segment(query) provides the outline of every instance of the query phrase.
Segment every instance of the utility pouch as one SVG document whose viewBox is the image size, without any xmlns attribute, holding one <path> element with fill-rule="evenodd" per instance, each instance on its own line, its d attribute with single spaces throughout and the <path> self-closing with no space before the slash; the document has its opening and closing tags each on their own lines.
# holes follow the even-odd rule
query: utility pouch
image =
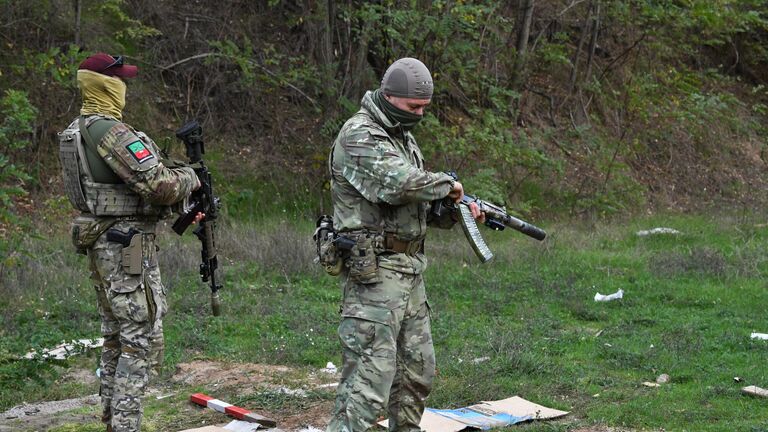
<svg viewBox="0 0 768 432">
<path fill-rule="evenodd" d="M 142 273 L 143 243 L 142 245 L 143 235 L 138 230 L 131 228 L 128 233 L 124 233 L 116 229 L 111 229 L 107 231 L 107 241 L 119 243 L 123 246 L 122 251 L 122 265 L 126 274 L 131 275 L 138 275 Z"/>
<path fill-rule="evenodd" d="M 346 265 L 349 270 L 349 276 L 353 281 L 363 284 L 373 284 L 381 282 L 373 235 L 368 233 L 358 235 L 354 244 L 350 250 L 349 256 L 346 261 Z"/>
<path fill-rule="evenodd" d="M 115 223 L 115 219 L 101 218 L 95 218 L 92 216 L 82 215 L 75 218 L 71 224 L 70 231 L 72 243 L 76 250 L 80 254 L 87 255 L 87 249 L 93 246 L 97 239 Z"/>
</svg>

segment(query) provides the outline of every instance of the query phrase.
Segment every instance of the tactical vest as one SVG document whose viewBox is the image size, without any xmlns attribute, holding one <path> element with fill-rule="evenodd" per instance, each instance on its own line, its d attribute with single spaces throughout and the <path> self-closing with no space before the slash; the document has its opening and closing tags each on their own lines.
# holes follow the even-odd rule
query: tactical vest
<svg viewBox="0 0 768 432">
<path fill-rule="evenodd" d="M 82 136 L 80 127 L 83 123 L 87 129 L 98 120 L 113 120 L 109 117 L 92 115 L 85 118 L 78 117 L 63 131 L 59 133 L 59 153 L 66 194 L 73 206 L 83 212 L 99 216 L 164 216 L 168 211 L 167 207 L 151 205 L 114 174 L 100 157 L 93 158 L 93 154 L 98 155 L 96 147 L 103 136 L 93 136 L 93 142 L 89 144 Z M 148 146 L 154 147 L 154 143 L 142 132 L 135 133 Z M 89 149 L 92 157 L 88 157 Z"/>
</svg>

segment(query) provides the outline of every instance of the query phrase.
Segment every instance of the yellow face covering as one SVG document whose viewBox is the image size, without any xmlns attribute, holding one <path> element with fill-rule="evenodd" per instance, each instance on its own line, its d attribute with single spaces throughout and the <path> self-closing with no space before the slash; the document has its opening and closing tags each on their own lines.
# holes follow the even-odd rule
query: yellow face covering
<svg viewBox="0 0 768 432">
<path fill-rule="evenodd" d="M 104 114 L 114 117 L 120 121 L 122 118 L 122 111 L 125 105 L 126 85 L 121 79 L 105 75 L 88 70 L 77 70 L 77 82 L 82 94 L 83 104 L 81 111 L 81 115 Z"/>
</svg>

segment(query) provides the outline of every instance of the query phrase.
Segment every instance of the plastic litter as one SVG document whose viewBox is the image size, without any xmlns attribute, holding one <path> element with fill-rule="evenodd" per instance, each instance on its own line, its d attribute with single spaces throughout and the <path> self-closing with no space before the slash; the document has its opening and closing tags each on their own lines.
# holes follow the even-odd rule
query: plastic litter
<svg viewBox="0 0 768 432">
<path fill-rule="evenodd" d="M 661 227 L 657 227 L 649 230 L 643 230 L 636 232 L 637 236 L 643 237 L 651 235 L 660 235 L 658 234 L 667 235 L 676 235 L 681 234 L 681 232 L 672 228 Z"/>
<path fill-rule="evenodd" d="M 321 369 L 321 371 L 326 373 L 333 374 L 337 373 L 338 371 L 337 367 L 331 362 L 327 362 L 327 363 L 325 368 Z"/>
<path fill-rule="evenodd" d="M 612 294 L 606 295 L 600 294 L 599 292 L 595 294 L 594 301 L 599 302 L 605 302 L 623 298 L 624 291 L 620 288 L 618 291 Z"/>
<path fill-rule="evenodd" d="M 764 333 L 756 333 L 752 332 L 750 337 L 753 339 L 764 340 L 768 340 L 768 334 Z"/>
<path fill-rule="evenodd" d="M 226 425 L 224 429 L 236 432 L 250 432 L 255 431 L 262 428 L 258 423 L 252 423 L 240 420 L 234 420 Z"/>
<path fill-rule="evenodd" d="M 37 358 L 46 359 L 52 359 L 63 360 L 73 355 L 84 352 L 86 349 L 102 347 L 104 340 L 103 338 L 99 338 L 95 339 L 86 339 L 72 340 L 70 343 L 65 341 L 53 348 L 45 349 L 40 353 L 32 350 L 23 357 L 25 359 L 33 359 Z"/>
</svg>

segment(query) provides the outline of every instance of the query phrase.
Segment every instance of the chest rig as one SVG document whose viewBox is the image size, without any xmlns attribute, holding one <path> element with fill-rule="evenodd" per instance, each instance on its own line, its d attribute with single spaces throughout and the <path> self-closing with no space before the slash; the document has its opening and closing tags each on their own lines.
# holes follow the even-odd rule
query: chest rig
<svg viewBox="0 0 768 432">
<path fill-rule="evenodd" d="M 86 117 L 78 117 L 63 131 L 59 133 L 59 153 L 66 195 L 74 207 L 83 212 L 98 216 L 158 216 L 164 214 L 165 208 L 152 205 L 144 200 L 124 182 L 111 173 L 116 182 L 110 183 L 97 181 L 94 175 L 96 171 L 111 171 L 99 155 L 97 148 L 102 136 L 91 137 L 87 128 L 99 120 L 115 120 L 110 117 L 95 115 Z M 154 148 L 154 144 L 144 133 L 136 132 L 136 136 L 149 147 Z M 91 155 L 90 161 L 88 155 L 89 151 Z"/>
</svg>

